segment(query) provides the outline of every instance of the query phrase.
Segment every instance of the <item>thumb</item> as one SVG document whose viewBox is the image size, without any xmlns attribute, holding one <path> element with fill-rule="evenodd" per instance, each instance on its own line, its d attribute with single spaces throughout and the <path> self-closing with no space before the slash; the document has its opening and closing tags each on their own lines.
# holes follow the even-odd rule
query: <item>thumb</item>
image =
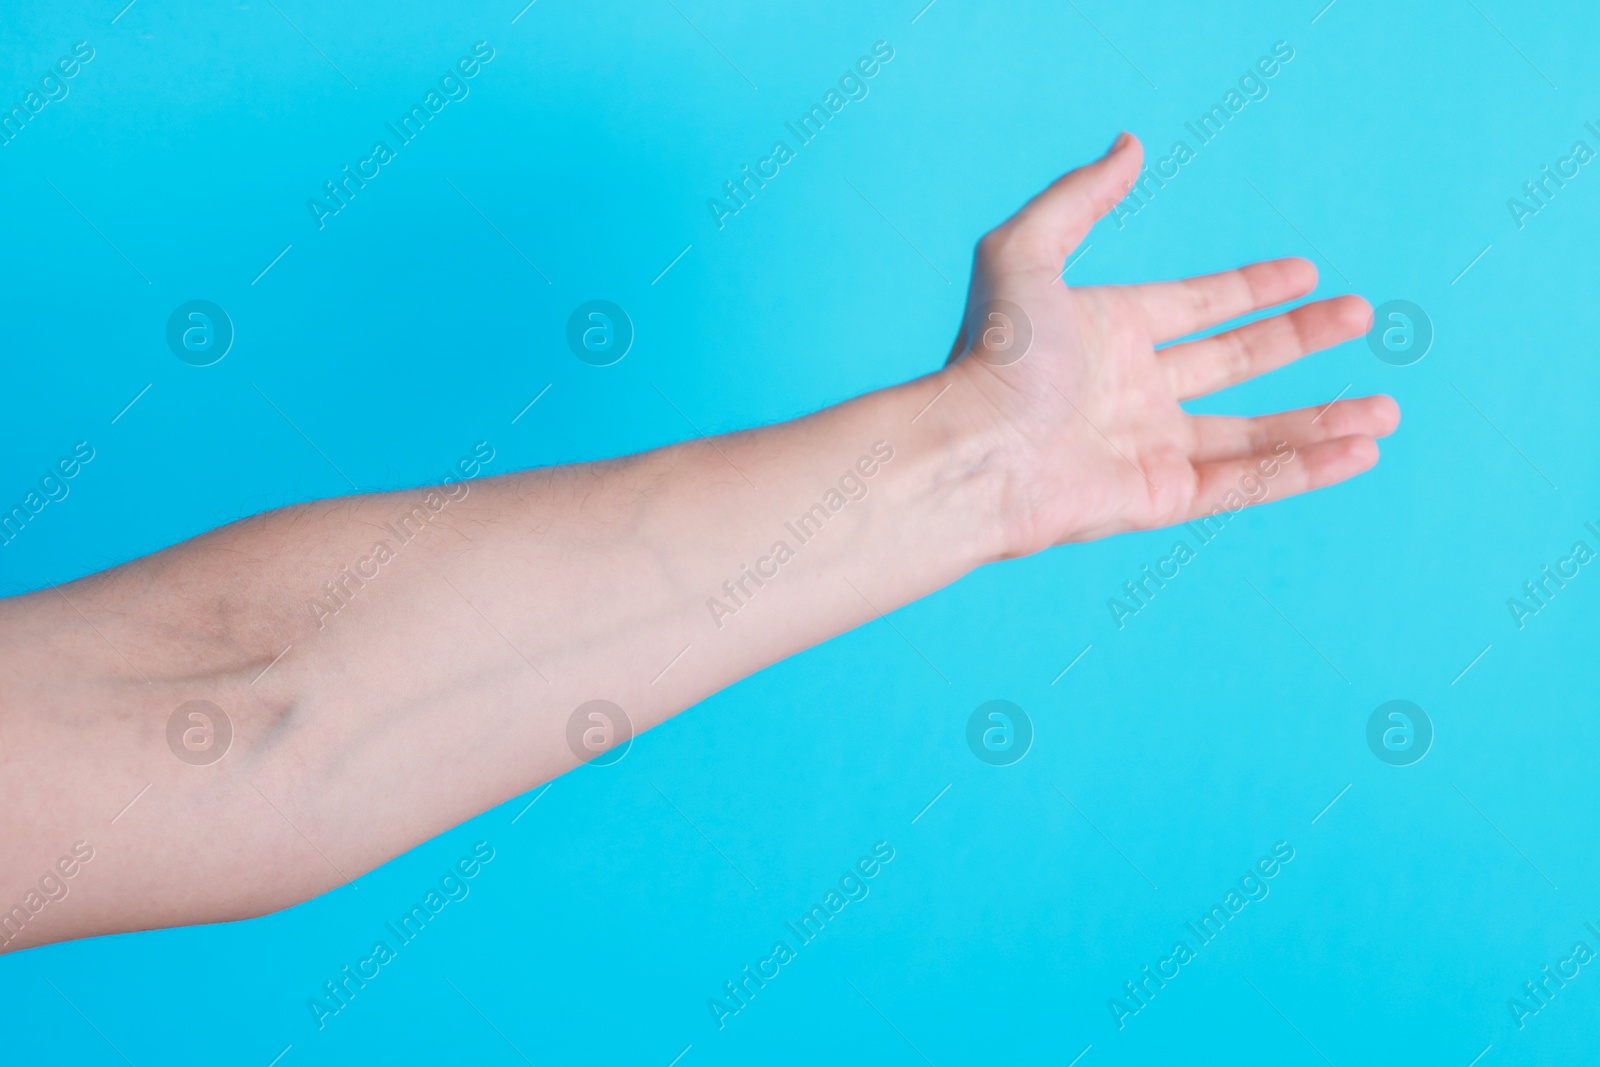
<svg viewBox="0 0 1600 1067">
<path fill-rule="evenodd" d="M 1007 225 L 1025 245 L 1058 262 L 1074 250 L 1097 220 L 1111 210 L 1132 186 L 1142 164 L 1142 146 L 1130 133 L 1122 132 L 1100 159 L 1065 174 L 1028 202 Z"/>
</svg>

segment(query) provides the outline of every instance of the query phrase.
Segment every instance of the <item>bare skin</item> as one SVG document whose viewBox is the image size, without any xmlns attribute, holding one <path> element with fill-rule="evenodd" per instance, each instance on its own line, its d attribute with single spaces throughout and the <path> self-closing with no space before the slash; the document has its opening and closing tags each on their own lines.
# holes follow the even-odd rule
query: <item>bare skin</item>
<svg viewBox="0 0 1600 1067">
<path fill-rule="evenodd" d="M 0 909 L 23 908 L 0 926 L 0 951 L 112 932 L 245 918 L 279 909 L 335 887 L 436 834 L 576 766 L 567 721 L 586 700 L 614 700 L 641 731 L 760 668 L 940 588 L 986 562 L 1212 513 L 1245 478 L 1270 475 L 1273 499 L 1332 484 L 1370 468 L 1399 411 L 1382 395 L 1256 418 L 1189 417 L 1179 405 L 1365 332 L 1372 313 L 1358 296 L 1319 301 L 1201 340 L 1157 346 L 1310 292 L 1316 272 L 1305 260 L 1278 260 L 1178 282 L 1068 289 L 1059 278 L 1064 259 L 1134 180 L 1142 152 L 1125 134 L 1105 157 L 1060 179 L 979 243 L 965 324 L 942 371 L 784 424 L 671 446 L 624 459 L 520 472 L 423 490 L 320 500 L 255 516 L 97 575 L 0 602 Z M 225 757 L 206 767 L 182 762 L 168 745 L 168 718 L 192 699 L 223 708 L 235 732 Z M 1033 340 L 1020 362 L 994 358 L 992 300 L 1023 309 Z M 420 506 L 430 521 L 402 542 L 392 526 Z M 50 901 L 40 876 L 69 884 L 70 894 Z M 82 841 L 94 856 L 58 867 Z"/>
</svg>

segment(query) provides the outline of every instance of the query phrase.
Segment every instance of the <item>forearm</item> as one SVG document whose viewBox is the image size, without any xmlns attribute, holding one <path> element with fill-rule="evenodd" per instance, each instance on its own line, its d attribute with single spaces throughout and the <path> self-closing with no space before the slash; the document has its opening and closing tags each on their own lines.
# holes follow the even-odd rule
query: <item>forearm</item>
<svg viewBox="0 0 1600 1067">
<path fill-rule="evenodd" d="M 620 460 L 517 473 L 428 491 L 376 494 L 296 506 L 233 525 L 105 574 L 7 603 L 0 666 L 6 673 L 4 802 L 19 820 L 6 837 L 0 900 L 9 900 L 76 840 L 89 840 L 97 851 L 73 903 L 11 946 L 124 928 L 240 917 L 287 905 L 353 877 L 426 838 L 576 765 L 567 720 L 583 702 L 613 700 L 641 731 L 748 673 L 935 589 L 1006 550 L 996 443 L 977 432 L 960 375 L 952 370 L 775 427 L 680 444 Z M 187 700 L 210 700 L 226 713 L 235 733 L 226 757 L 206 767 L 184 764 L 168 746 L 168 718 Z M 113 826 L 108 821 L 148 783 L 150 787 Z M 56 682 L 35 686 L 42 658 Z"/>
</svg>

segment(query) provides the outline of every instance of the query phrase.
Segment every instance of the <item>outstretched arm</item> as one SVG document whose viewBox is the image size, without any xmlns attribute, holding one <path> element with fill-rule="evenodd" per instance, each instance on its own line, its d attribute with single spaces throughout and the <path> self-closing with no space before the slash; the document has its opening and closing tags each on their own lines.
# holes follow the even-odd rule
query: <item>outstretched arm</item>
<svg viewBox="0 0 1600 1067">
<path fill-rule="evenodd" d="M 613 701 L 640 731 L 757 669 L 937 589 L 985 562 L 1238 507 L 1266 477 L 1280 496 L 1330 484 L 1368 468 L 1398 412 L 1384 396 L 1257 418 L 1188 417 L 1178 404 L 1362 333 L 1371 313 L 1357 296 L 1320 301 L 1198 341 L 1156 346 L 1311 291 L 1316 273 L 1302 260 L 1280 260 L 1181 282 L 1068 290 L 1059 279 L 1062 260 L 1137 175 L 1140 148 L 1125 134 L 1104 158 L 1062 178 L 980 242 L 965 319 L 944 370 L 789 423 L 681 444 L 618 460 L 536 470 L 419 490 L 315 501 L 244 520 L 102 574 L 0 602 L 0 904 L 46 899 L 40 876 L 74 867 L 70 899 L 0 915 L 0 947 L 14 948 L 101 933 L 257 916 L 329 889 L 488 807 L 557 775 L 628 732 L 618 717 L 570 719 L 586 701 Z M 234 735 L 223 759 L 202 765 L 220 723 L 200 704 L 173 715 L 194 700 L 221 708 Z"/>
</svg>

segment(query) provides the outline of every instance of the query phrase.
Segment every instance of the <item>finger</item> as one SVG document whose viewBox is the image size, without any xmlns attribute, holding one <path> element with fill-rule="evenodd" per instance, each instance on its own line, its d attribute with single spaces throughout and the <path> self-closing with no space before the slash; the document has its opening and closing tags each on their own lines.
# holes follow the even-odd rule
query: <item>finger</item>
<svg viewBox="0 0 1600 1067">
<path fill-rule="evenodd" d="M 1130 134 L 1122 132 L 1104 156 L 1061 177 L 1023 206 L 997 233 L 1004 239 L 1015 238 L 1021 246 L 1048 259 L 1059 269 L 1060 261 L 1078 245 L 1095 221 L 1107 213 L 1126 193 L 1138 173 L 1142 158 L 1142 145 Z"/>
<path fill-rule="evenodd" d="M 1209 337 L 1165 348 L 1157 354 L 1176 398 L 1187 399 L 1204 395 L 1272 370 L 1308 354 L 1363 334 L 1371 324 L 1371 307 L 1359 296 L 1348 295 L 1313 303 Z"/>
<path fill-rule="evenodd" d="M 1242 506 L 1290 496 L 1337 483 L 1369 469 L 1378 459 L 1377 444 L 1371 437 L 1356 435 L 1318 442 L 1290 452 L 1287 457 L 1273 453 L 1201 464 L 1196 467 L 1199 478 L 1195 500 L 1187 520 L 1236 510 Z"/>
<path fill-rule="evenodd" d="M 1310 262 L 1297 257 L 1253 263 L 1236 269 L 1169 282 L 1149 283 L 1127 287 L 1140 305 L 1152 340 L 1161 343 L 1219 324 L 1252 311 L 1270 307 L 1309 293 L 1315 286 L 1318 272 Z"/>
<path fill-rule="evenodd" d="M 1281 445 L 1299 449 L 1324 441 L 1353 436 L 1379 438 L 1391 434 L 1399 423 L 1399 408 L 1392 399 L 1383 395 L 1373 395 L 1251 418 L 1201 416 L 1192 420 L 1196 443 L 1190 459 L 1197 464 L 1268 455 Z"/>
</svg>

